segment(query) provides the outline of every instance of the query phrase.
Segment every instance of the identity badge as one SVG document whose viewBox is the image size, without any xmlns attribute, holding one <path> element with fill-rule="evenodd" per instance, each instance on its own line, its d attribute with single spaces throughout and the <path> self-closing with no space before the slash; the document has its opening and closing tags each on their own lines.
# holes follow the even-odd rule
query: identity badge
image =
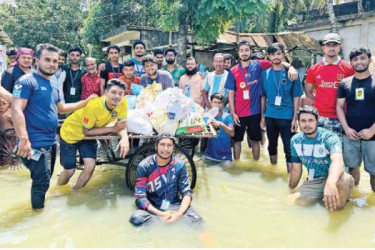
<svg viewBox="0 0 375 250">
<path fill-rule="evenodd" d="M 281 96 L 276 96 L 275 99 L 275 105 L 277 106 L 281 106 L 282 98 Z"/>
<path fill-rule="evenodd" d="M 167 210 L 168 209 L 170 205 L 170 201 L 164 199 L 162 202 L 160 209 L 163 210 Z"/>
<path fill-rule="evenodd" d="M 75 95 L 76 93 L 76 88 L 72 87 L 70 89 L 70 95 Z"/>
<path fill-rule="evenodd" d="M 243 93 L 243 99 L 246 100 L 250 99 L 249 91 L 248 90 L 244 90 Z"/>
<path fill-rule="evenodd" d="M 314 176 L 315 170 L 314 168 L 310 169 L 309 168 L 308 175 L 308 180 L 314 180 Z"/>
<path fill-rule="evenodd" d="M 364 88 L 356 88 L 355 91 L 355 100 L 364 100 L 364 93 L 365 95 L 364 91 Z"/>
</svg>

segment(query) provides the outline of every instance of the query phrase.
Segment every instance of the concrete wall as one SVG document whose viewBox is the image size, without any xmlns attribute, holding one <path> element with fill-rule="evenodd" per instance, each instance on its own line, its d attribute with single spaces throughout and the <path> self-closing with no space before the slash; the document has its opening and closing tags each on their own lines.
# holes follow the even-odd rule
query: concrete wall
<svg viewBox="0 0 375 250">
<path fill-rule="evenodd" d="M 339 30 L 339 34 L 342 36 L 343 42 L 343 51 L 344 59 L 348 60 L 348 56 L 353 47 L 358 47 L 363 46 L 368 47 L 375 55 L 375 16 L 364 19 L 360 19 L 352 20 L 344 22 L 340 22 L 338 26 Z M 325 34 L 330 33 L 330 25 L 324 25 L 318 26 L 304 29 L 304 28 L 298 30 L 305 32 L 308 35 L 318 40 L 322 40 Z"/>
</svg>

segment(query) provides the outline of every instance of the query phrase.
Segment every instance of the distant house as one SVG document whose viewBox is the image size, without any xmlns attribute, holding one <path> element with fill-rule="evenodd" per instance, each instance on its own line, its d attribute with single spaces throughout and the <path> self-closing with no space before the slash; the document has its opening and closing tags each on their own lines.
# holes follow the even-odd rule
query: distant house
<svg viewBox="0 0 375 250">
<path fill-rule="evenodd" d="M 358 1 L 354 1 L 346 3 L 340 4 L 334 6 L 334 11 L 336 18 L 339 33 L 343 39 L 343 53 L 344 59 L 348 59 L 348 55 L 353 47 L 365 46 L 371 49 L 375 54 L 375 0 L 362 0 L 362 6 L 358 6 Z M 287 30 L 296 31 L 302 31 L 306 34 L 318 40 L 322 40 L 325 34 L 329 33 L 331 25 L 330 26 L 329 18 L 325 9 L 323 8 L 300 13 L 297 14 L 298 24 L 289 26 Z"/>
<path fill-rule="evenodd" d="M 9 37 L 0 27 L 0 75 L 7 67 L 6 54 L 7 46 L 10 46 L 12 43 L 11 39 Z"/>
</svg>

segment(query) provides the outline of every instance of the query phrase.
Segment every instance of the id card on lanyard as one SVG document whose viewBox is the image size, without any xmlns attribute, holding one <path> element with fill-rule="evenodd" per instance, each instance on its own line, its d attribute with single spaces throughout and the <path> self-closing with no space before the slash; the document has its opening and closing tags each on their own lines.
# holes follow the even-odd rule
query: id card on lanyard
<svg viewBox="0 0 375 250">
<path fill-rule="evenodd" d="M 317 140 L 319 134 L 318 131 L 315 137 L 312 145 L 313 145 L 312 149 L 311 154 L 310 156 L 305 155 L 305 152 L 304 145 L 305 144 L 301 143 L 302 156 L 307 158 L 308 174 L 308 180 L 314 180 L 315 169 L 313 165 L 314 155 L 314 151 Z M 305 137 L 306 139 L 306 134 Z"/>
<path fill-rule="evenodd" d="M 168 183 L 169 185 L 169 174 L 170 170 L 171 162 L 170 162 L 167 167 L 167 170 L 165 175 L 166 177 L 166 183 L 164 180 L 161 173 L 160 168 L 161 167 L 157 166 L 158 174 L 159 172 L 159 177 L 161 181 L 161 185 L 163 186 L 164 184 L 166 190 L 165 195 L 160 208 L 162 210 L 167 210 L 169 207 L 171 202 L 168 198 L 169 188 Z M 156 163 L 156 160 L 155 161 Z"/>
</svg>

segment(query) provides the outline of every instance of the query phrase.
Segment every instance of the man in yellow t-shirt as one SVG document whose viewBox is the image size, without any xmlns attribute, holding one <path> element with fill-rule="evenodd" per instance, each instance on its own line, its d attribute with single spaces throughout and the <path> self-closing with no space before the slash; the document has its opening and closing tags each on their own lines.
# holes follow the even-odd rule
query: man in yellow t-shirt
<svg viewBox="0 0 375 250">
<path fill-rule="evenodd" d="M 58 181 L 58 185 L 66 185 L 75 172 L 76 162 L 76 152 L 78 150 L 84 163 L 84 168 L 80 175 L 74 188 L 76 190 L 82 188 L 90 180 L 96 165 L 96 157 L 97 147 L 96 140 L 83 140 L 85 136 L 92 136 L 118 132 L 117 133 L 121 138 L 115 150 L 120 149 L 120 157 L 124 158 L 129 150 L 129 144 L 126 126 L 127 112 L 127 101 L 124 97 L 125 89 L 125 85 L 117 79 L 113 79 L 108 81 L 105 93 L 102 97 L 92 100 L 83 108 L 76 111 L 65 120 L 60 131 L 61 136 L 60 147 L 60 162 L 64 169 L 60 175 Z M 105 127 L 114 121 L 115 125 L 111 127 Z"/>
</svg>

